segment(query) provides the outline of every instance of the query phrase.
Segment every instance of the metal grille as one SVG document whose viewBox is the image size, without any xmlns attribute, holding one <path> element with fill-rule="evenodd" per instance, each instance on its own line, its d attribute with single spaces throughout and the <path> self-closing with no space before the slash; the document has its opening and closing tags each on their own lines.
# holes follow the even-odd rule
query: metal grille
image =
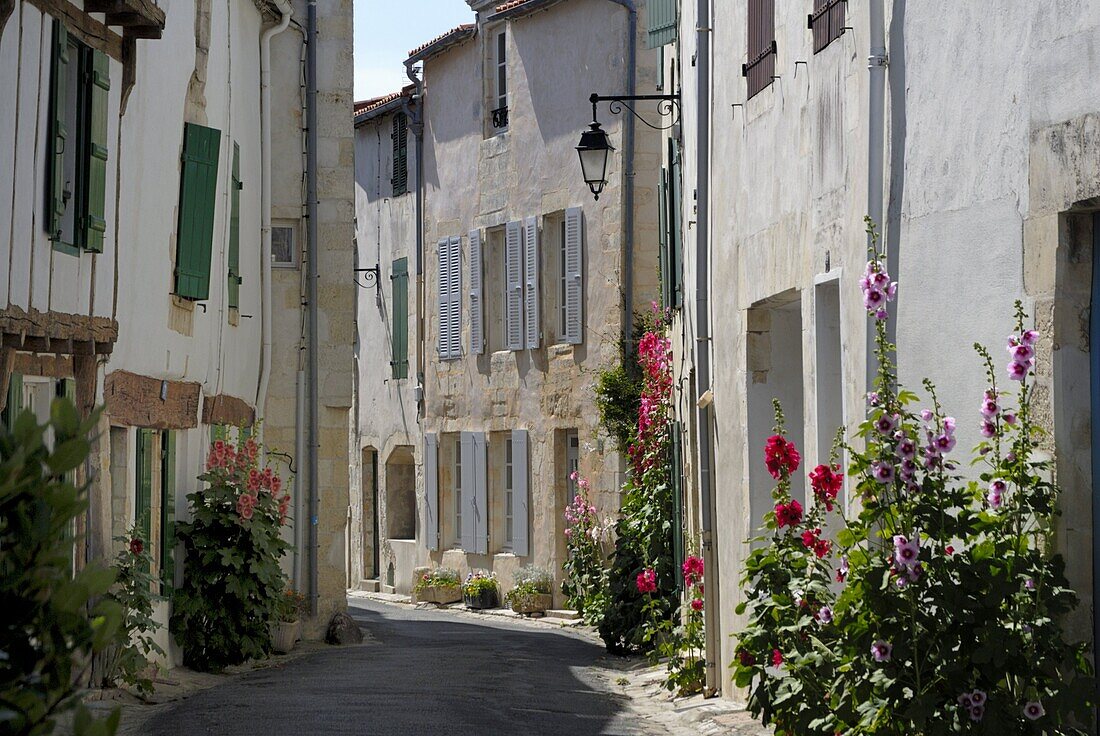
<svg viewBox="0 0 1100 736">
<path fill-rule="evenodd" d="M 748 62 L 742 66 L 743 76 L 747 77 L 747 92 L 749 99 L 773 83 L 775 75 L 775 63 L 777 48 L 775 37 L 775 0 L 748 0 Z"/>
<path fill-rule="evenodd" d="M 843 34 L 845 27 L 846 0 L 814 0 L 814 12 L 808 16 L 808 26 L 813 34 L 813 47 L 814 53 L 818 53 Z"/>
</svg>

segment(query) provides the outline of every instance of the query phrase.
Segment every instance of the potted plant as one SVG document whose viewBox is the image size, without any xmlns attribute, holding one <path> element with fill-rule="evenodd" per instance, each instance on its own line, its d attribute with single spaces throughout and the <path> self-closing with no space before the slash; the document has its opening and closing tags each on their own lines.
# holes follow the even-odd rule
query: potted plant
<svg viewBox="0 0 1100 736">
<path fill-rule="evenodd" d="M 489 573 L 482 571 L 475 571 L 468 574 L 462 588 L 465 605 L 471 609 L 486 609 L 499 607 L 499 588 L 495 573 Z"/>
<path fill-rule="evenodd" d="M 551 593 L 553 582 L 551 575 L 545 570 L 529 565 L 520 569 L 514 577 L 515 585 L 507 594 L 506 600 L 514 612 L 527 615 L 534 614 L 543 614 L 552 605 L 552 597 Z"/>
<path fill-rule="evenodd" d="M 454 569 L 438 567 L 423 575 L 414 588 L 417 600 L 439 604 L 448 604 L 462 600 L 462 588 L 459 575 Z"/>
<path fill-rule="evenodd" d="M 279 599 L 277 609 L 277 617 L 272 627 L 272 646 L 275 652 L 285 654 L 290 652 L 300 637 L 301 615 L 305 602 L 305 596 L 288 587 Z"/>
</svg>

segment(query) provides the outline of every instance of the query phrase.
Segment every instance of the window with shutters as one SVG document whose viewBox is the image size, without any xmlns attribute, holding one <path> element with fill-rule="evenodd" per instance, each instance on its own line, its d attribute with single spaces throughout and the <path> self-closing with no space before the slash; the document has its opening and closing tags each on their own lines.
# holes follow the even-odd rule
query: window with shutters
<svg viewBox="0 0 1100 736">
<path fill-rule="evenodd" d="M 392 161 L 392 175 L 391 180 L 393 196 L 400 196 L 408 193 L 408 125 L 407 114 L 398 111 L 393 117 L 391 134 L 393 150 Z"/>
<path fill-rule="evenodd" d="M 240 176 L 240 147 L 235 141 L 233 147 L 233 155 L 230 185 L 230 232 L 227 257 L 228 305 L 230 309 L 239 309 L 240 303 L 240 286 L 243 280 L 240 274 L 240 197 L 243 186 Z"/>
<path fill-rule="evenodd" d="M 813 39 L 813 49 L 815 54 L 821 51 L 845 32 L 845 16 L 847 0 L 814 0 L 813 11 L 808 17 L 808 26 L 812 33 Z"/>
<path fill-rule="evenodd" d="M 751 98 L 772 84 L 774 80 L 777 49 L 775 34 L 775 0 L 748 0 L 747 61 L 741 69 L 747 80 L 747 96 Z"/>
<path fill-rule="evenodd" d="M 216 201 L 221 134 L 218 130 L 188 122 L 184 129 L 176 247 L 175 292 L 178 296 L 195 301 L 208 300 L 209 292 L 215 206 Z"/>
<path fill-rule="evenodd" d="M 507 291 L 505 273 L 505 231 L 503 226 L 486 230 L 486 242 L 483 256 L 484 260 L 484 276 L 483 291 L 486 345 L 489 352 L 503 351 L 507 349 L 505 330 L 506 298 Z"/>
<path fill-rule="evenodd" d="M 504 474 L 504 549 L 511 551 L 514 539 L 514 479 L 513 442 L 511 436 L 507 436 L 504 440 L 505 455 Z"/>
<path fill-rule="evenodd" d="M 488 135 L 494 135 L 507 129 L 509 122 L 506 26 L 500 26 L 487 34 L 488 42 L 488 68 L 491 76 L 487 85 L 490 91 L 489 102 L 489 118 Z"/>
<path fill-rule="evenodd" d="M 82 251 L 103 252 L 106 230 L 105 208 L 108 152 L 108 131 L 109 59 L 104 53 L 89 48 L 74 37 L 60 20 L 53 20 L 50 77 L 49 150 L 46 183 L 47 216 L 44 221 L 55 249 L 76 256 Z"/>
<path fill-rule="evenodd" d="M 525 271 L 524 256 L 524 228 L 522 222 L 514 221 L 507 224 L 505 229 L 504 258 L 504 323 L 505 349 L 511 351 L 523 350 L 525 343 L 524 316 L 524 275 Z"/>
<path fill-rule="evenodd" d="M 649 49 L 657 48 L 676 41 L 679 0 L 648 0 L 646 4 L 647 22 L 647 43 Z"/>
<path fill-rule="evenodd" d="M 391 360 L 392 378 L 397 379 L 404 379 L 408 377 L 409 362 L 408 355 L 408 277 L 407 257 L 393 261 L 391 272 Z"/>
<path fill-rule="evenodd" d="M 462 357 L 462 307 L 463 301 L 462 286 L 461 237 L 450 237 L 439 240 L 437 244 L 437 301 L 438 353 L 440 360 L 454 360 Z"/>
<path fill-rule="evenodd" d="M 683 296 L 681 209 L 682 207 L 680 153 L 678 144 L 670 137 L 668 145 L 669 168 L 663 168 L 660 175 L 658 203 L 659 209 L 659 224 L 661 280 L 663 306 L 675 309 L 682 307 Z"/>
</svg>

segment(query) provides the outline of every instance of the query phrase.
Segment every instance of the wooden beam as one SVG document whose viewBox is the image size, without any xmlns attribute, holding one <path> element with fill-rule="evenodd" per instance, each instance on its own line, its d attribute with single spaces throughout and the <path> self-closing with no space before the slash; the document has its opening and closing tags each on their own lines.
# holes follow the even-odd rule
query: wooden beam
<svg viewBox="0 0 1100 736">
<path fill-rule="evenodd" d="M 244 400 L 225 394 L 221 394 L 213 397 L 206 397 L 203 405 L 202 418 L 203 424 L 212 425 L 243 426 L 251 426 L 255 420 L 255 410 Z"/>
<path fill-rule="evenodd" d="M 125 371 L 113 371 L 106 376 L 104 387 L 104 399 L 109 417 L 113 423 L 131 426 L 161 429 L 190 429 L 198 426 L 199 400 L 202 386 L 198 383 L 166 380 L 136 374 Z"/>
<path fill-rule="evenodd" d="M 162 38 L 163 32 L 161 28 L 154 26 L 129 26 L 124 29 L 124 39 L 144 39 L 155 40 Z"/>
<path fill-rule="evenodd" d="M 109 29 L 106 25 L 92 18 L 65 0 L 27 0 L 44 13 L 65 21 L 70 31 L 87 45 L 101 51 L 117 61 L 122 61 L 122 37 Z"/>
</svg>

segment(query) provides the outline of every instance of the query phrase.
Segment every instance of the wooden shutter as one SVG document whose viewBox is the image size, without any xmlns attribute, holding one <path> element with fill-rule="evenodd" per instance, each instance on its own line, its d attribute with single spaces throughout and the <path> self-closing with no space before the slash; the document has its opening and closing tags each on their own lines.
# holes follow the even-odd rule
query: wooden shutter
<svg viewBox="0 0 1100 736">
<path fill-rule="evenodd" d="M 821 51 L 844 33 L 846 0 L 814 0 L 813 12 L 808 17 L 808 26 L 812 32 L 813 38 L 813 49 L 815 54 Z"/>
<path fill-rule="evenodd" d="M 449 250 L 449 239 L 445 238 L 438 241 L 437 245 L 438 259 L 437 290 L 438 349 L 440 359 L 445 359 L 449 357 L 449 301 L 450 297 L 449 286 L 450 281 L 449 274 L 450 263 Z"/>
<path fill-rule="evenodd" d="M 529 472 L 528 435 L 526 430 L 513 430 L 511 434 L 512 448 L 513 529 L 513 553 L 517 556 L 526 556 L 530 554 L 529 529 Z"/>
<path fill-rule="evenodd" d="M 474 543 L 473 551 L 478 554 L 487 554 L 489 539 L 489 519 L 486 434 L 482 432 L 473 433 L 474 473 L 473 499 Z"/>
<path fill-rule="evenodd" d="M 680 149 L 676 141 L 670 138 L 668 146 L 670 166 L 667 194 L 668 201 L 669 245 L 670 291 L 671 298 L 669 306 L 679 308 L 683 303 L 682 221 L 681 217 L 682 197 L 682 188 L 681 183 L 682 171 Z"/>
<path fill-rule="evenodd" d="M 566 302 L 565 306 L 566 318 L 565 342 L 571 344 L 581 344 L 583 340 L 583 213 L 580 207 L 567 209 L 565 215 L 565 271 L 566 283 L 565 294 Z"/>
<path fill-rule="evenodd" d="M 106 180 L 108 156 L 108 105 L 110 85 L 109 72 L 109 58 L 102 51 L 90 51 L 91 69 L 88 97 L 89 102 L 86 193 L 84 224 L 84 249 L 98 253 L 103 252 L 106 228 L 105 210 L 106 196 Z"/>
<path fill-rule="evenodd" d="M 53 24 L 51 77 L 50 84 L 50 147 L 49 158 L 48 227 L 51 239 L 61 240 L 61 225 L 67 203 L 64 159 L 67 145 L 76 145 L 75 139 L 70 143 L 66 124 L 68 67 L 70 60 L 67 28 L 61 21 L 54 19 Z"/>
<path fill-rule="evenodd" d="M 242 281 L 240 274 L 239 256 L 240 244 L 240 193 L 243 187 L 240 177 L 240 152 L 239 145 L 234 141 L 231 181 L 230 186 L 231 211 L 230 218 L 230 234 L 228 248 L 228 304 L 230 308 L 239 308 L 239 288 Z"/>
<path fill-rule="evenodd" d="M 749 99 L 770 85 L 774 80 L 777 48 L 775 37 L 775 0 L 748 0 L 748 62 L 742 66 L 742 73 L 747 79 L 747 92 Z"/>
<path fill-rule="evenodd" d="M 153 431 L 148 429 L 138 429 L 136 440 L 136 461 L 135 526 L 147 549 L 151 548 L 151 510 L 153 471 Z"/>
<path fill-rule="evenodd" d="M 526 221 L 524 231 L 524 306 L 526 331 L 525 338 L 525 348 L 530 349 L 537 349 L 540 345 L 541 328 L 540 313 L 539 274 L 539 233 L 537 217 L 529 217 Z"/>
<path fill-rule="evenodd" d="M 470 329 L 470 353 L 476 355 L 483 354 L 485 349 L 484 328 L 483 269 L 483 259 L 481 234 L 479 230 L 470 230 L 469 235 L 469 307 Z"/>
<path fill-rule="evenodd" d="M 194 300 L 207 300 L 209 292 L 214 217 L 220 147 L 220 131 L 195 124 L 187 123 L 185 128 L 178 221 L 175 285 L 177 295 Z"/>
<path fill-rule="evenodd" d="M 662 166 L 658 182 L 658 205 L 659 225 L 658 232 L 659 242 L 662 307 L 670 307 L 672 302 L 670 242 L 668 210 L 669 206 L 668 187 L 668 170 Z"/>
<path fill-rule="evenodd" d="M 506 283 L 505 306 L 505 325 L 506 349 L 514 351 L 523 350 L 524 341 L 523 318 L 523 294 L 522 227 L 520 222 L 509 222 L 506 227 L 505 240 L 505 279 Z"/>
<path fill-rule="evenodd" d="M 407 160 L 407 115 L 399 112 L 393 116 L 391 139 L 393 147 L 392 173 L 391 182 L 394 196 L 399 196 L 408 192 Z"/>
<path fill-rule="evenodd" d="M 462 549 L 468 552 L 475 552 L 476 542 L 476 500 L 475 433 L 464 431 L 460 436 L 461 470 L 461 485 L 462 489 L 460 543 Z"/>
<path fill-rule="evenodd" d="M 408 277 L 407 258 L 400 258 L 392 262 L 391 277 L 391 291 L 392 295 L 391 314 L 391 369 L 393 379 L 404 379 L 408 377 Z"/>
<path fill-rule="evenodd" d="M 462 358 L 462 348 L 461 339 L 462 335 L 461 324 L 462 305 L 461 254 L 461 237 L 451 237 L 449 247 L 449 301 L 448 356 L 453 359 Z"/>
<path fill-rule="evenodd" d="M 424 533 L 427 550 L 439 550 L 439 523 L 438 512 L 439 508 L 438 439 L 437 435 L 433 433 L 425 434 L 424 457 L 425 499 L 425 517 Z"/>
<path fill-rule="evenodd" d="M 176 463 L 176 433 L 172 431 L 164 431 L 161 436 L 161 515 L 159 556 L 162 587 L 162 591 L 171 591 L 174 582 L 175 520 Z"/>
<path fill-rule="evenodd" d="M 653 49 L 674 42 L 677 36 L 677 24 L 678 0 L 647 0 L 646 7 L 648 36 L 647 41 L 648 48 Z"/>
</svg>

